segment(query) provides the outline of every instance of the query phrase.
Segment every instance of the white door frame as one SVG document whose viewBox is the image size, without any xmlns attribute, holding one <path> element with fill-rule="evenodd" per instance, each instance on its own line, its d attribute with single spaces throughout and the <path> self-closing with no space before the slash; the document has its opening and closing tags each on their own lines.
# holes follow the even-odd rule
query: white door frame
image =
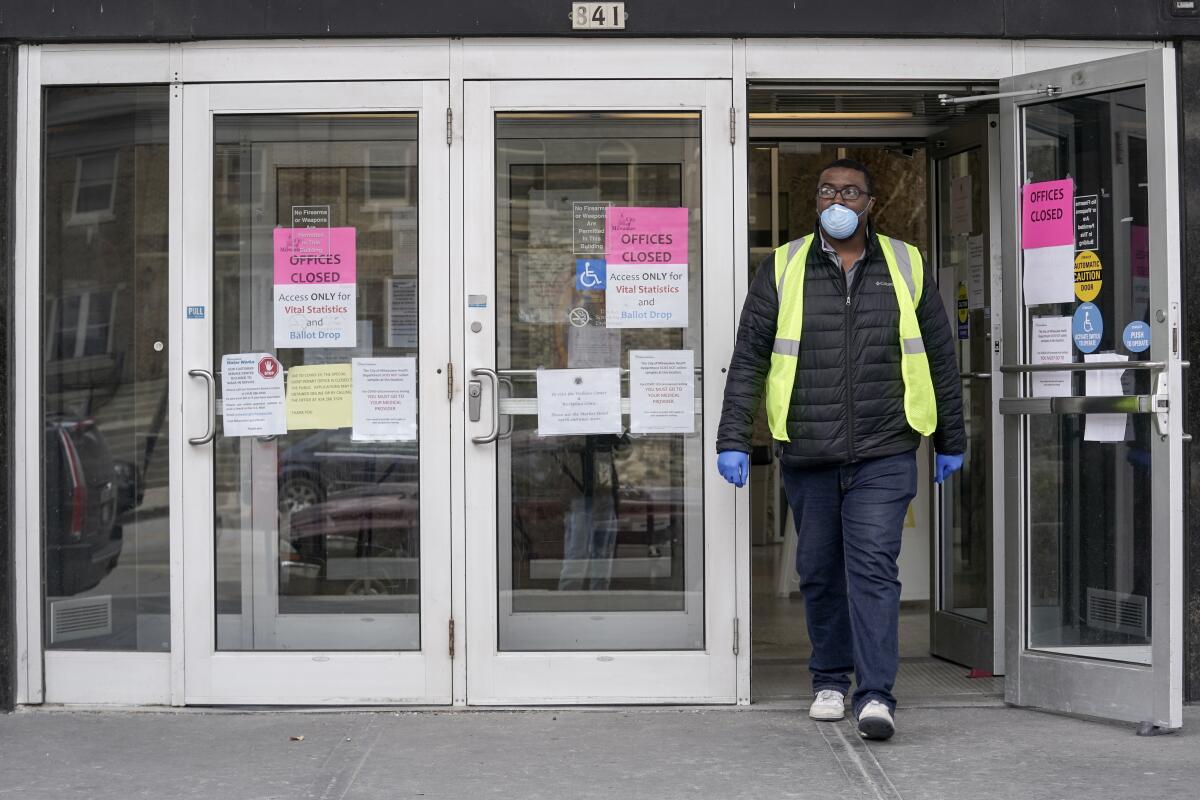
<svg viewBox="0 0 1200 800">
<path fill-rule="evenodd" d="M 497 637 L 498 604 L 496 490 L 496 444 L 466 444 L 466 520 L 471 548 L 466 563 L 467 606 L 468 702 L 476 704 L 736 702 L 734 635 L 736 574 L 732 536 L 734 491 L 712 471 L 711 456 L 724 389 L 723 371 L 732 350 L 733 274 L 721 266 L 732 256 L 731 228 L 721 222 L 731 218 L 732 151 L 727 110 L 731 101 L 729 81 L 667 81 L 467 82 L 465 97 L 466 152 L 465 269 L 467 294 L 496 298 L 495 257 L 495 172 L 494 114 L 501 110 L 700 111 L 702 128 L 703 302 L 705 330 L 703 380 L 704 599 L 705 650 L 689 651 L 499 652 Z M 495 368 L 496 302 L 467 309 L 468 324 L 481 323 L 483 335 L 467 333 L 464 378 L 477 368 Z M 478 422 L 466 422 L 467 436 L 486 436 L 494 422 L 489 412 Z M 484 382 L 485 409 L 495 388 Z"/>
<path fill-rule="evenodd" d="M 452 702 L 448 629 L 451 616 L 450 497 L 445 477 L 450 470 L 449 447 L 450 405 L 445 392 L 449 345 L 445 315 L 432 310 L 449 305 L 449 260 L 443 243 L 449 239 L 448 198 L 449 155 L 445 142 L 445 113 L 449 86 L 444 80 L 370 83 L 196 84 L 184 87 L 184 184 L 193 188 L 183 197 L 183 305 L 208 307 L 206 318 L 183 321 L 181 370 L 214 369 L 212 348 L 212 256 L 213 118 L 215 114 L 416 111 L 419 115 L 419 191 L 418 216 L 420 251 L 419 307 L 428 311 L 420 315 L 419 408 L 421 452 L 420 650 L 378 652 L 312 651 L 284 652 L 216 651 L 214 604 L 213 445 L 183 445 L 182 482 L 190 488 L 183 498 L 184 558 L 188 571 L 184 595 L 185 703 L 435 704 Z M 172 435 L 181 439 L 201 436 L 215 418 L 204 381 L 188 379 L 182 388 L 183 416 Z"/>
</svg>

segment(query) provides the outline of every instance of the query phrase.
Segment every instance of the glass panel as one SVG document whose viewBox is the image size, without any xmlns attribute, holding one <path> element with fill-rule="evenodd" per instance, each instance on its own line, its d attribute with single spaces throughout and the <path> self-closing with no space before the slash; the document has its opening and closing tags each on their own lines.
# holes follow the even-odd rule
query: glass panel
<svg viewBox="0 0 1200 800">
<path fill-rule="evenodd" d="M 537 397 L 536 369 L 622 368 L 621 395 L 629 398 L 630 352 L 644 350 L 690 351 L 697 366 L 702 364 L 701 159 L 699 113 L 513 113 L 496 118 L 497 220 L 497 362 L 507 395 L 531 400 Z M 537 402 L 507 401 L 502 406 L 505 436 L 498 444 L 499 642 L 503 650 L 698 649 L 704 647 L 703 606 L 702 418 L 697 411 L 692 433 L 630 433 L 629 414 L 623 414 L 621 434 L 539 436 Z M 629 207 L 686 208 L 686 327 L 617 327 L 615 316 L 606 316 L 606 291 L 576 281 L 577 259 L 604 259 L 606 209 Z M 702 395 L 700 370 L 695 370 L 694 397 Z"/>
<path fill-rule="evenodd" d="M 214 126 L 214 365 L 227 353 L 273 353 L 285 370 L 312 365 L 349 365 L 354 358 L 417 357 L 417 119 L 415 114 L 216 116 Z M 348 420 L 334 420 L 331 428 L 303 429 L 294 423 L 288 433 L 274 438 L 225 435 L 222 426 L 215 441 L 216 589 L 217 647 L 223 650 L 419 650 L 420 553 L 419 455 L 417 441 L 355 441 Z M 307 346 L 275 348 L 273 242 L 275 228 L 352 228 L 356 251 L 356 341 L 354 347 L 325 347 L 320 339 L 306 341 Z"/>
<path fill-rule="evenodd" d="M 1152 420 L 1149 415 L 1030 416 L 1027 431 L 1029 647 L 1116 660 L 1148 662 L 1151 633 Z M 1027 308 L 1027 340 L 1032 341 L 1033 322 L 1046 327 L 1048 317 L 1069 320 L 1077 314 L 1076 330 L 1100 336 L 1072 340 L 1071 360 L 1149 360 L 1150 353 L 1123 335 L 1129 323 L 1148 323 L 1150 266 L 1148 237 L 1145 91 L 1140 87 L 1036 105 L 1024 110 L 1025 176 L 1027 183 L 1074 178 L 1076 302 L 1044 304 Z M 1152 374 L 1142 369 L 1100 373 L 1069 373 L 1069 380 L 1056 389 L 1040 379 L 1027 378 L 1027 392 L 1044 394 L 1143 395 L 1152 393 Z M 1101 282 L 1098 291 L 1085 270 L 1098 259 Z M 1090 299 L 1097 308 L 1079 310 L 1081 299 Z M 1079 341 L 1095 353 L 1082 356 Z"/>
<path fill-rule="evenodd" d="M 991 417 L 990 290 L 987 257 L 987 174 L 983 148 L 974 148 L 937 161 L 939 286 L 956 332 L 968 445 L 963 469 L 949 478 L 942 493 L 941 580 L 940 609 L 986 623 L 990 619 L 989 594 L 991 563 Z"/>
<path fill-rule="evenodd" d="M 45 619 L 46 648 L 166 652 L 170 649 L 168 438 L 168 91 L 166 87 L 49 88 L 45 93 L 42 179 L 41 406 Z"/>
</svg>

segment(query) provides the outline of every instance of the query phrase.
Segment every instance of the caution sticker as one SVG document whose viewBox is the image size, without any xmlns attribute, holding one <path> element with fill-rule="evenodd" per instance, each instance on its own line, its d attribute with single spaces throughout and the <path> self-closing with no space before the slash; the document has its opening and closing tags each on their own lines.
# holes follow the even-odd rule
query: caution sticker
<svg viewBox="0 0 1200 800">
<path fill-rule="evenodd" d="M 1090 302 L 1096 299 L 1102 287 L 1102 263 L 1094 251 L 1086 250 L 1078 253 L 1075 258 L 1074 275 L 1074 288 L 1076 297 L 1081 301 Z"/>
</svg>

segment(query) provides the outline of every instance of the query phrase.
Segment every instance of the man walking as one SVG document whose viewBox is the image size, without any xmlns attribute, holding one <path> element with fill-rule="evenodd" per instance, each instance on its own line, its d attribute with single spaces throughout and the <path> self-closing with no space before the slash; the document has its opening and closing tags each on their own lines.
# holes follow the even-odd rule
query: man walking
<svg viewBox="0 0 1200 800">
<path fill-rule="evenodd" d="M 749 476 L 748 456 L 755 414 L 764 391 L 769 424 L 798 535 L 797 564 L 812 649 L 810 668 L 814 698 L 809 714 L 816 720 L 842 720 L 851 669 L 857 681 L 852 706 L 862 737 L 887 740 L 895 733 L 893 686 L 898 667 L 899 582 L 897 565 L 904 517 L 917 489 L 916 450 L 923 435 L 932 435 L 936 453 L 935 482 L 961 468 L 965 443 L 959 376 L 952 332 L 936 286 L 916 247 L 874 232 L 867 216 L 874 202 L 874 181 L 864 164 L 841 158 L 822 170 L 816 191 L 817 231 L 782 246 L 758 268 L 744 305 L 728 375 L 717 443 L 719 473 L 738 488 Z"/>
</svg>

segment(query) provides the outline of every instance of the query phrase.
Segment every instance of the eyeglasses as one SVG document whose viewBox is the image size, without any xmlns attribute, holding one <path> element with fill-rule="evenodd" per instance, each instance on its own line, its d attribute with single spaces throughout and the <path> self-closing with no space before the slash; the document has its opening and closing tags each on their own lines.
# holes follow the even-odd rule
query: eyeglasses
<svg viewBox="0 0 1200 800">
<path fill-rule="evenodd" d="M 822 199 L 832 200 L 839 195 L 844 200 L 853 202 L 863 195 L 868 193 L 865 190 L 853 185 L 838 188 L 828 184 L 821 184 L 817 190 L 817 196 Z"/>
</svg>

